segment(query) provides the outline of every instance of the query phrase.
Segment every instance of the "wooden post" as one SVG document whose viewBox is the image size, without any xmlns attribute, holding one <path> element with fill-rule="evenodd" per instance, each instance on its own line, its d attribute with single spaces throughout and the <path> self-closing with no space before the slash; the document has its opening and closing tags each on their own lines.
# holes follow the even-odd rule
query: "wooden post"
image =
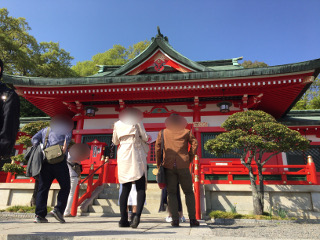
<svg viewBox="0 0 320 240">
<path fill-rule="evenodd" d="M 195 155 L 194 164 L 194 187 L 195 203 L 196 215 L 196 219 L 199 220 L 201 219 L 201 212 L 200 195 L 200 184 L 199 167 L 199 162 L 198 157 L 199 156 Z"/>
<path fill-rule="evenodd" d="M 313 159 L 311 155 L 309 155 L 308 158 L 308 164 L 310 175 L 310 182 L 308 183 L 313 184 L 315 185 L 318 184 L 317 180 L 317 176 L 316 169 Z"/>
</svg>

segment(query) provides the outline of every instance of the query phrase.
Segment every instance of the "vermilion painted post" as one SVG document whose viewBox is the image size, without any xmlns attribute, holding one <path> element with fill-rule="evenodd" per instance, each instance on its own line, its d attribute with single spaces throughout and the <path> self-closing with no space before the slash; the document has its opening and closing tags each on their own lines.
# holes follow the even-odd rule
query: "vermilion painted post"
<svg viewBox="0 0 320 240">
<path fill-rule="evenodd" d="M 198 157 L 199 156 L 195 155 L 194 166 L 194 184 L 195 200 L 196 218 L 198 220 L 202 219 L 201 218 L 201 212 L 200 195 L 200 184 L 199 167 L 199 162 Z"/>
<path fill-rule="evenodd" d="M 102 184 L 103 184 L 107 183 L 107 179 L 108 165 L 109 158 L 110 157 L 106 156 L 105 161 L 106 163 L 103 168 L 104 168 L 103 173 L 103 179 Z"/>
<path fill-rule="evenodd" d="M 99 180 L 98 186 L 102 185 L 104 177 L 104 166 L 101 167 L 101 173 L 100 171 L 98 182 Z M 101 156 L 101 162 L 100 160 L 102 166 L 104 163 L 104 155 Z"/>
<path fill-rule="evenodd" d="M 6 180 L 6 183 L 10 183 L 12 178 L 12 173 L 8 172 Z"/>
<path fill-rule="evenodd" d="M 317 177 L 316 169 L 312 156 L 309 155 L 308 158 L 308 164 L 310 175 L 310 184 L 318 184 Z"/>
<path fill-rule="evenodd" d="M 94 169 L 94 164 L 91 164 L 90 170 L 89 171 L 89 175 L 91 175 L 92 174 L 92 176 L 88 179 L 87 192 L 88 193 L 87 198 L 90 198 L 92 193 L 93 181 L 94 174 L 91 173 L 93 173 Z"/>
<path fill-rule="evenodd" d="M 78 200 L 79 198 L 80 180 L 76 188 L 74 195 L 73 204 L 72 203 L 71 214 L 72 216 L 76 216 L 77 214 Z"/>
</svg>

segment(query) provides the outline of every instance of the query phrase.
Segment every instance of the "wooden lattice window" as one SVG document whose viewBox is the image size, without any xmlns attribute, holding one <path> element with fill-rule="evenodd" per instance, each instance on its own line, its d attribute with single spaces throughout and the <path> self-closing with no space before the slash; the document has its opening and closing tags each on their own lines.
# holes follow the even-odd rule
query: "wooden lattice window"
<svg viewBox="0 0 320 240">
<path fill-rule="evenodd" d="M 308 155 L 311 155 L 313 159 L 316 166 L 317 171 L 320 172 L 320 146 L 318 146 L 312 145 L 308 150 L 304 151 L 294 151 L 286 152 L 286 154 L 288 165 L 303 165 L 307 164 L 307 159 Z M 289 170 L 293 170 L 295 169 L 291 169 Z"/>
<path fill-rule="evenodd" d="M 147 161 L 149 163 L 156 163 L 155 148 L 155 142 L 154 142 L 149 145 L 150 151 L 149 149 Z"/>
</svg>

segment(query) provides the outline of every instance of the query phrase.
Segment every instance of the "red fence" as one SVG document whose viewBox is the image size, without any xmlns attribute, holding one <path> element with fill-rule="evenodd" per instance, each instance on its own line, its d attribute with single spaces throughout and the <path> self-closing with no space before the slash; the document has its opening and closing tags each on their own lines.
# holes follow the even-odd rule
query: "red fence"
<svg viewBox="0 0 320 240">
<path fill-rule="evenodd" d="M 243 164 L 226 163 L 221 165 L 213 161 L 199 161 L 197 155 L 194 160 L 193 171 L 194 189 L 195 193 L 196 211 L 196 218 L 201 219 L 200 189 L 200 184 L 250 184 L 248 169 Z M 316 172 L 316 168 L 311 156 L 308 156 L 308 165 L 265 165 L 263 168 L 264 184 L 297 185 L 318 185 L 320 174 Z M 259 184 L 259 179 L 257 167 L 256 165 L 252 165 L 253 171 L 256 178 L 256 183 Z"/>
</svg>

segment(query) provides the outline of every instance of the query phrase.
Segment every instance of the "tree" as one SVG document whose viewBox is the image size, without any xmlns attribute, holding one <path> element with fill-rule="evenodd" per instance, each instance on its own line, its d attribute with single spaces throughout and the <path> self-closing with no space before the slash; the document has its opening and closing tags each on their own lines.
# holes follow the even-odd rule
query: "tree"
<svg viewBox="0 0 320 240">
<path fill-rule="evenodd" d="M 38 122 L 33 122 L 29 123 L 22 127 L 20 131 L 22 134 L 15 143 L 19 144 L 23 144 L 25 149 L 32 146 L 31 139 L 31 137 L 34 135 L 43 128 L 49 126 L 49 122 L 47 121 L 36 121 Z M 24 154 L 18 154 L 20 155 L 12 156 L 11 158 L 12 162 L 10 163 L 5 163 L 1 169 L 5 172 L 10 172 L 14 174 L 20 174 L 18 175 L 24 174 L 25 170 L 26 169 L 22 166 L 27 164 L 27 163 L 24 158 Z"/>
<path fill-rule="evenodd" d="M 245 62 L 244 60 L 242 64 L 240 64 L 240 65 L 245 68 L 253 68 L 266 67 L 269 65 L 263 62 L 260 62 L 256 60 L 253 62 L 250 60 L 245 60 Z"/>
<path fill-rule="evenodd" d="M 232 153 L 239 156 L 242 164 L 248 169 L 252 191 L 253 200 L 254 214 L 261 215 L 264 209 L 264 187 L 263 182 L 264 178 L 263 173 L 263 166 L 274 156 L 280 153 L 295 150 L 303 150 L 309 148 L 309 141 L 298 132 L 287 127 L 279 123 L 270 115 L 262 111 L 252 110 L 244 112 L 238 112 L 228 117 L 228 118 L 221 126 L 228 131 L 219 135 L 214 139 L 208 140 L 205 144 L 205 149 L 216 155 L 220 155 L 224 153 Z M 255 162 L 258 170 L 259 182 L 259 188 L 257 187 L 252 164 Z"/>
<path fill-rule="evenodd" d="M 298 110 L 317 109 L 320 109 L 320 79 L 318 78 L 316 78 L 309 89 L 306 92 L 296 104 L 293 108 L 293 109 Z"/>
<path fill-rule="evenodd" d="M 128 47 L 127 49 L 121 45 L 115 45 L 110 49 L 102 53 L 99 53 L 93 56 L 91 60 L 80 62 L 76 62 L 78 63 L 71 68 L 79 75 L 82 76 L 89 76 L 97 73 L 97 65 L 123 65 L 137 56 L 144 50 L 149 46 L 150 42 L 145 40 Z"/>
<path fill-rule="evenodd" d="M 28 33 L 31 29 L 25 18 L 16 18 L 9 16 L 9 11 L 5 8 L 0 9 L 0 10 L 0 57 L 3 61 L 5 65 L 5 73 L 8 74 L 25 76 L 46 77 L 69 77 L 76 76 L 76 72 L 71 69 L 71 62 L 73 58 L 70 54 L 59 46 L 59 43 L 49 42 L 44 42 L 38 43 L 36 39 Z M 36 116 L 46 116 L 42 111 L 38 109 L 26 100 L 21 97 L 21 116 L 27 117 Z"/>
</svg>

